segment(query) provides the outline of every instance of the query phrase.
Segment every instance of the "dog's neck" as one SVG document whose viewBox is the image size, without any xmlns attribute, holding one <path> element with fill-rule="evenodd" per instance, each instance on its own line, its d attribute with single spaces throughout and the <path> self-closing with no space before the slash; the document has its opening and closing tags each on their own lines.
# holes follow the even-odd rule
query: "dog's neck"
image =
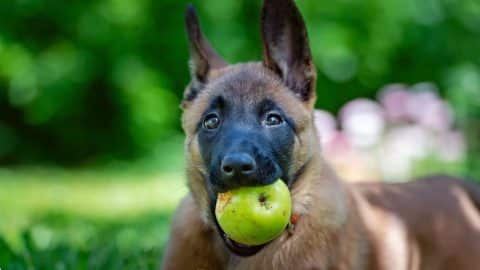
<svg viewBox="0 0 480 270">
<path fill-rule="evenodd" d="M 230 265 L 238 266 L 231 269 L 249 269 L 261 266 L 255 269 L 269 268 L 273 265 L 273 269 L 280 268 L 282 261 L 298 262 L 299 269 L 306 269 L 305 265 L 320 265 L 322 269 L 329 269 L 329 258 L 346 256 L 341 246 L 336 244 L 336 240 L 353 245 L 358 245 L 357 239 L 350 238 L 356 222 L 349 222 L 354 212 L 349 208 L 350 196 L 346 186 L 336 177 L 334 172 L 318 152 L 305 165 L 292 187 L 293 211 L 294 216 L 298 215 L 297 224 L 290 230 L 282 235 L 275 241 L 268 245 L 261 251 L 263 255 L 256 257 L 250 257 L 246 258 L 233 256 L 224 249 L 220 249 L 219 254 L 223 254 Z M 320 256 L 312 258 L 305 255 L 305 247 L 316 249 Z M 353 261 L 359 261 L 355 254 Z"/>
<path fill-rule="evenodd" d="M 332 226 L 337 227 L 345 223 L 348 215 L 348 204 L 349 196 L 345 185 L 337 176 L 334 171 L 330 166 L 323 158 L 318 150 L 304 167 L 302 172 L 295 181 L 292 187 L 293 213 L 301 218 L 307 218 L 309 217 L 321 226 Z"/>
</svg>

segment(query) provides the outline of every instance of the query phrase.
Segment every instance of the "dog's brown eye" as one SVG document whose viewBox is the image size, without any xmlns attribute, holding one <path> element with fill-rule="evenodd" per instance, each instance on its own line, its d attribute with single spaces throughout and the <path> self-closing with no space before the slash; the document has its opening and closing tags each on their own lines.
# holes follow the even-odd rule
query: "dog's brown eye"
<svg viewBox="0 0 480 270">
<path fill-rule="evenodd" d="M 212 130 L 218 128 L 219 124 L 220 124 L 220 120 L 218 116 L 214 114 L 210 114 L 212 115 L 208 115 L 204 120 L 203 124 L 204 128 Z"/>
<path fill-rule="evenodd" d="M 279 125 L 283 123 L 283 121 L 282 117 L 278 114 L 274 113 L 269 113 L 271 114 L 268 114 L 266 119 L 265 121 L 265 125 L 270 126 L 274 126 Z"/>
</svg>

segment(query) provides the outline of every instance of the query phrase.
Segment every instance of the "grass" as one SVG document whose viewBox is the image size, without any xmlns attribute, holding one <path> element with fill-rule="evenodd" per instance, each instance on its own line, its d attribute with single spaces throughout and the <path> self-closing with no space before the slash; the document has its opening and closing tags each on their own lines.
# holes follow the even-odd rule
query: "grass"
<svg viewBox="0 0 480 270">
<path fill-rule="evenodd" d="M 186 191 L 182 167 L 181 155 L 169 150 L 164 151 L 173 154 L 167 159 L 149 163 L 143 163 L 139 166 L 120 163 L 93 169 L 68 170 L 49 167 L 0 169 L 0 270 L 36 270 L 97 269 L 101 270 L 124 269 L 159 269 L 164 248 L 167 241 L 170 221 L 175 207 Z M 441 165 L 434 159 L 418 162 L 415 174 L 420 175 L 435 171 L 461 174 L 465 169 L 462 164 Z"/>
<path fill-rule="evenodd" d="M 167 240 L 171 215 L 177 203 L 186 192 L 182 173 L 138 173 L 134 171 L 108 170 L 72 170 L 33 168 L 22 168 L 13 170 L 4 169 L 0 170 L 0 268 L 4 270 L 21 269 L 43 269 L 47 270 L 66 269 L 158 269 L 164 246 Z"/>
</svg>

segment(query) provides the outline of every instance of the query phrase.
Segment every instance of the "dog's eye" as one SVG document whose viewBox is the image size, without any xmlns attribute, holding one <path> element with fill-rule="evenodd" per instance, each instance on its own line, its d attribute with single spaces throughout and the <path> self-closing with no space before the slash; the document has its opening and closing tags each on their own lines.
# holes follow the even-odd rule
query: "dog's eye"
<svg viewBox="0 0 480 270">
<path fill-rule="evenodd" d="M 283 123 L 283 119 L 282 118 L 279 114 L 275 113 L 269 113 L 266 118 L 264 123 L 268 126 L 274 126 L 279 125 Z"/>
<path fill-rule="evenodd" d="M 218 128 L 220 121 L 219 117 L 215 114 L 209 114 L 211 115 L 207 115 L 204 120 L 203 123 L 204 128 L 211 130 Z"/>
</svg>

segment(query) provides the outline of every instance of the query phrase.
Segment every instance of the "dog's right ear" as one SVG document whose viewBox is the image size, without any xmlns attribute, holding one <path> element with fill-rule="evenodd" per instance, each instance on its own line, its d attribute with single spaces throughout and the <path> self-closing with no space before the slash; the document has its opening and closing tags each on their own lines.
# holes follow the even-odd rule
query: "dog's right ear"
<svg viewBox="0 0 480 270">
<path fill-rule="evenodd" d="M 190 51 L 190 65 L 192 81 L 188 88 L 185 91 L 183 103 L 193 100 L 201 90 L 208 79 L 208 75 L 212 70 L 221 68 L 227 66 L 227 64 L 216 52 L 204 36 L 202 32 L 197 14 L 192 4 L 188 4 L 185 16 L 186 22 L 186 26 Z"/>
<path fill-rule="evenodd" d="M 293 0 L 264 0 L 262 15 L 262 32 L 264 52 L 264 66 L 270 69 L 279 75 L 287 86 L 302 100 L 313 106 L 315 99 L 316 70 L 314 64 L 309 44 L 306 26 L 298 8 Z"/>
</svg>

